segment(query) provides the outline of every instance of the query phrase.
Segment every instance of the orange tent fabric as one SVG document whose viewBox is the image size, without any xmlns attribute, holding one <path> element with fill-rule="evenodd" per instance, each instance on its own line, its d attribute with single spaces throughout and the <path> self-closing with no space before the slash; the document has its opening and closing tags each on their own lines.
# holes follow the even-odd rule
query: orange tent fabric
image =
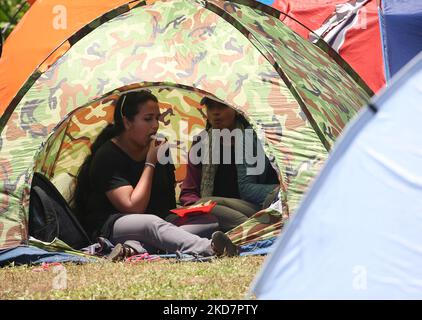
<svg viewBox="0 0 422 320">
<path fill-rule="evenodd" d="M 128 0 L 31 0 L 32 5 L 16 27 L 6 40 L 3 49 L 2 57 L 0 59 L 0 116 L 10 103 L 24 83 L 40 64 L 65 40 L 88 23 L 108 11 L 123 4 L 131 2 Z"/>
</svg>

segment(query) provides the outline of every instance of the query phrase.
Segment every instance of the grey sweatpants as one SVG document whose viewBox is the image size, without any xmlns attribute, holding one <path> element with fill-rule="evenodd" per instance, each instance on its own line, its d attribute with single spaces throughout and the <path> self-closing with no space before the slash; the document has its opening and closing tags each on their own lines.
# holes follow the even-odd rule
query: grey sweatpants
<svg viewBox="0 0 422 320">
<path fill-rule="evenodd" d="M 157 216 L 149 214 L 127 214 L 122 216 L 115 221 L 113 226 L 112 239 L 112 243 L 124 243 L 129 240 L 139 241 L 148 252 L 156 252 L 158 250 L 170 253 L 174 253 L 178 251 L 182 253 L 192 254 L 196 254 L 204 256 L 210 256 L 214 254 L 211 245 L 211 240 L 206 238 L 202 238 L 185 230 L 185 226 L 177 226 L 164 220 Z"/>
<path fill-rule="evenodd" d="M 261 210 L 261 207 L 243 200 L 234 198 L 214 197 L 210 197 L 205 197 L 200 199 L 195 203 L 200 203 L 205 202 L 211 200 L 217 203 L 217 204 L 210 213 L 218 219 L 219 226 L 221 231 L 226 232 L 245 222 L 246 220 L 260 210 Z"/>
</svg>

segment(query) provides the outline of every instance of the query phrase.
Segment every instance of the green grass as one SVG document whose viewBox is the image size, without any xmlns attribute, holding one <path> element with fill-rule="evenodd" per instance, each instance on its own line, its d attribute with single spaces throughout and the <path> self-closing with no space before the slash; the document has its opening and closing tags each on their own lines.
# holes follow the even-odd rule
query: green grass
<svg viewBox="0 0 422 320">
<path fill-rule="evenodd" d="M 140 299 L 245 299 L 251 282 L 260 268 L 264 259 L 263 257 L 238 257 L 219 259 L 205 263 L 191 262 L 179 263 L 167 260 L 153 261 L 145 261 L 134 263 L 99 263 L 83 265 L 65 264 L 65 271 L 53 270 L 54 266 L 47 270 L 38 272 L 34 271 L 34 267 L 7 267 L 0 270 L 0 299 Z M 64 274 L 67 280 L 62 282 L 58 290 L 59 279 L 64 279 Z"/>
</svg>

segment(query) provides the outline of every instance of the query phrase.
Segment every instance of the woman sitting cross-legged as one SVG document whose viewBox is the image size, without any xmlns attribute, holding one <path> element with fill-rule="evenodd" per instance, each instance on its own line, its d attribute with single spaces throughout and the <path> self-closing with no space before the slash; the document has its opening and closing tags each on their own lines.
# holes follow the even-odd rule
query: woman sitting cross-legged
<svg viewBox="0 0 422 320">
<path fill-rule="evenodd" d="M 253 135 L 253 144 L 250 146 L 243 141 L 241 150 L 236 150 L 236 142 L 232 139 L 219 139 L 219 145 L 214 146 L 215 141 L 212 136 L 212 131 L 227 129 L 226 134 L 238 129 L 245 135 L 245 129 L 253 130 L 242 116 L 238 114 L 235 110 L 224 104 L 206 97 L 201 101 L 201 105 L 206 105 L 207 123 L 207 129 L 200 136 L 208 135 L 207 144 L 202 141 L 197 142 L 207 146 L 201 149 L 198 145 L 194 144 L 189 153 L 187 173 L 181 187 L 180 202 L 184 205 L 188 205 L 205 202 L 211 200 L 218 203 L 211 212 L 218 219 L 220 230 L 226 232 L 241 224 L 262 208 L 267 197 L 271 196 L 278 187 L 279 183 L 277 174 L 271 165 L 263 150 L 259 147 L 256 135 Z M 236 163 L 236 151 L 251 155 L 254 151 L 261 152 L 261 158 L 263 170 L 257 174 L 248 174 L 248 166 L 245 156 L 242 163 Z M 192 159 L 198 156 L 195 150 L 205 150 L 209 150 L 207 163 L 199 162 L 195 165 Z M 230 153 L 230 161 L 224 158 L 224 153 Z M 211 155 L 219 149 L 220 156 L 214 157 Z M 216 157 L 219 162 L 213 163 Z M 255 150 L 245 150 L 249 147 Z"/>
<path fill-rule="evenodd" d="M 213 233 L 210 239 L 196 235 L 215 229 L 217 222 L 210 217 L 203 217 L 204 221 L 198 221 L 177 226 L 164 220 L 169 216 L 169 210 L 176 207 L 174 189 L 175 183 L 174 168 L 173 164 L 159 164 L 157 155 L 160 148 L 167 148 L 166 142 L 158 142 L 155 138 L 159 125 L 160 112 L 157 98 L 147 91 L 124 93 L 117 102 L 114 114 L 114 122 L 103 130 L 91 147 L 92 153 L 85 161 L 79 172 L 75 194 L 76 213 L 81 223 L 93 240 L 101 236 L 109 239 L 115 244 L 121 244 L 115 248 L 122 249 L 125 242 L 132 241 L 138 242 L 149 252 L 163 251 L 169 253 L 179 252 L 204 256 L 237 255 L 237 249 L 226 235 L 218 231 Z M 137 253 L 129 249 L 127 255 Z"/>
</svg>

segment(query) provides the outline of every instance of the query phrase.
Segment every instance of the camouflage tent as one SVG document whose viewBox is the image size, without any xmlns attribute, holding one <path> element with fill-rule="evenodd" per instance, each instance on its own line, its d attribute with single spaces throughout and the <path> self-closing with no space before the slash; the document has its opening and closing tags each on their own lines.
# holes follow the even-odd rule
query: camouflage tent
<svg viewBox="0 0 422 320">
<path fill-rule="evenodd" d="M 0 233 L 0 248 L 11 247 L 28 241 L 27 229 L 29 194 L 32 176 L 36 170 L 50 178 L 67 200 L 71 199 L 78 168 L 88 153 L 90 144 L 103 127 L 112 120 L 113 104 L 122 92 L 147 88 L 158 96 L 163 113 L 161 129 L 171 137 L 170 142 L 180 154 L 187 151 L 190 142 L 183 138 L 199 132 L 204 127 L 204 114 L 198 102 L 203 96 L 208 95 L 225 102 L 243 114 L 260 135 L 266 152 L 272 158 L 281 182 L 281 209 L 263 211 L 239 228 L 232 231 L 231 236 L 239 243 L 269 236 L 279 231 L 283 217 L 294 211 L 304 192 L 324 161 L 331 146 L 345 125 L 368 99 L 371 92 L 349 66 L 323 43 L 311 44 L 283 25 L 276 10 L 254 1 L 157 0 L 153 1 L 133 1 L 109 12 L 83 28 L 60 46 L 37 69 L 7 108 L 0 121 L 1 134 Z M 176 175 L 180 182 L 184 176 L 185 164 L 178 164 Z"/>
</svg>

